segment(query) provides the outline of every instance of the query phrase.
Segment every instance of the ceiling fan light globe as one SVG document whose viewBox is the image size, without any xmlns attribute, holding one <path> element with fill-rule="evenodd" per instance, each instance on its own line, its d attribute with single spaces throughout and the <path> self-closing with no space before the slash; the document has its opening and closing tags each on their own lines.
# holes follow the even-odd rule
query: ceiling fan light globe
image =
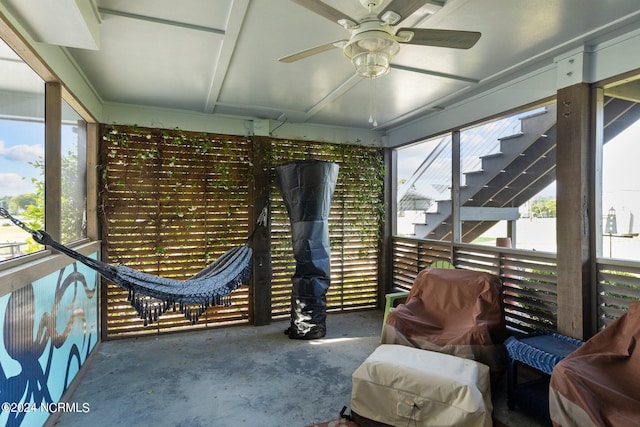
<svg viewBox="0 0 640 427">
<path fill-rule="evenodd" d="M 353 65 L 357 73 L 367 78 L 374 78 L 382 76 L 389 72 L 390 60 L 389 56 L 382 52 L 361 52 L 351 59 Z"/>
<path fill-rule="evenodd" d="M 368 31 L 353 36 L 349 43 L 344 48 L 344 54 L 350 59 L 358 74 L 370 78 L 374 78 L 384 75 L 389 72 L 391 58 L 398 53 L 400 46 L 398 42 L 388 33 L 380 31 Z"/>
</svg>

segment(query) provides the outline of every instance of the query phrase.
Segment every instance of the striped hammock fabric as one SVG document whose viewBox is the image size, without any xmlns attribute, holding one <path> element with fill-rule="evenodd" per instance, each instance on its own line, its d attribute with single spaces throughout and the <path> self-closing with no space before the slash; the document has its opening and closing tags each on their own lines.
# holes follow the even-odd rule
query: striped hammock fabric
<svg viewBox="0 0 640 427">
<path fill-rule="evenodd" d="M 90 258 L 55 241 L 49 234 L 42 230 L 36 231 L 32 230 L 19 220 L 11 216 L 5 208 L 0 208 L 0 216 L 7 218 L 24 230 L 30 233 L 36 242 L 51 247 L 91 268 L 113 283 L 129 291 L 129 300 L 145 323 L 145 326 L 158 320 L 159 316 L 169 310 L 182 312 L 194 325 L 209 306 L 229 305 L 231 292 L 244 284 L 248 284 L 251 277 L 253 249 L 247 244 L 237 246 L 229 250 L 212 263 L 193 276 L 185 280 L 170 279 L 141 272 L 129 267 L 109 264 Z"/>
</svg>

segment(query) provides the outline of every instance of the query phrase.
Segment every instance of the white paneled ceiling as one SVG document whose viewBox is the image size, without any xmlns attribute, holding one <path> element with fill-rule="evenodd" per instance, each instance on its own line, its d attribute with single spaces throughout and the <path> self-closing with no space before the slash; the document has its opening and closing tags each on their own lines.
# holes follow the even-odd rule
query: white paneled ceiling
<svg viewBox="0 0 640 427">
<path fill-rule="evenodd" d="M 193 111 L 200 113 L 278 120 L 286 117 L 289 122 L 312 123 L 368 129 L 373 89 L 370 80 L 355 75 L 353 67 L 338 47 L 286 65 L 276 59 L 304 49 L 350 37 L 345 28 L 289 0 L 96 0 L 95 9 L 99 15 L 97 48 L 79 48 L 70 43 L 65 48 L 102 101 Z M 595 41 L 640 19 L 639 0 L 429 0 L 399 26 L 474 31 L 483 33 L 476 45 L 467 50 L 402 44 L 389 74 L 375 80 L 375 111 L 380 131 L 391 128 L 432 110 L 445 108 L 470 92 L 525 71 L 530 66 L 553 61 L 554 56 Z M 46 36 L 55 33 L 55 26 L 77 25 L 77 12 L 68 0 L 60 3 L 55 17 L 44 24 L 36 17 L 34 1 L 3 0 L 45 43 L 65 44 Z M 327 5 L 359 20 L 366 12 L 358 0 L 323 0 Z M 87 29 L 79 28 L 77 34 L 88 36 Z M 380 8 L 385 8 L 391 0 L 385 0 Z"/>
</svg>

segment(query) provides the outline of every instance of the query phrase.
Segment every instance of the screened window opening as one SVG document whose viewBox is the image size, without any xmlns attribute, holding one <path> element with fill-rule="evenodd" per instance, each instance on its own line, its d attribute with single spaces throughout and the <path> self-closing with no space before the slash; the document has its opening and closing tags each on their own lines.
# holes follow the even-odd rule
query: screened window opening
<svg viewBox="0 0 640 427">
<path fill-rule="evenodd" d="M 636 79 L 604 90 L 604 129 L 602 153 L 602 199 L 601 204 L 602 226 L 601 253 L 603 258 L 613 258 L 640 261 L 640 171 L 638 167 L 638 158 L 640 158 L 640 98 L 634 95 L 640 80 Z"/>
<path fill-rule="evenodd" d="M 441 222 L 439 209 L 446 208 L 447 202 L 450 207 L 451 193 L 451 146 L 452 140 L 451 135 L 444 135 L 424 141 L 406 148 L 397 149 L 397 229 L 395 234 L 402 236 L 414 236 L 418 238 L 425 238 L 442 240 L 447 227 L 442 227 L 438 230 L 433 227 Z"/>
<path fill-rule="evenodd" d="M 461 177 L 460 200 L 462 224 L 462 242 L 513 247 L 555 252 L 556 233 L 555 216 L 555 152 L 556 146 L 555 129 L 556 119 L 555 104 L 521 112 L 484 123 L 461 131 Z"/>
<path fill-rule="evenodd" d="M 44 81 L 6 44 L 0 39 L 0 202 L 0 206 L 33 229 L 42 229 L 44 222 L 44 98 Z M 42 246 L 33 241 L 29 235 L 5 218 L 0 218 L 0 262 L 34 252 L 42 250 Z"/>
<path fill-rule="evenodd" d="M 460 172 L 459 183 L 461 231 L 461 240 L 465 243 L 506 246 L 555 252 L 556 237 L 555 226 L 555 178 L 556 118 L 555 105 L 551 104 L 493 120 L 460 131 Z M 445 241 L 452 241 L 452 216 L 454 207 L 451 199 L 453 182 L 453 135 L 443 135 L 397 151 L 397 235 Z"/>
<path fill-rule="evenodd" d="M 87 126 L 83 118 L 63 99 L 62 120 L 61 194 L 61 234 L 63 243 L 73 242 L 85 238 L 87 234 L 86 175 L 86 156 Z"/>
</svg>

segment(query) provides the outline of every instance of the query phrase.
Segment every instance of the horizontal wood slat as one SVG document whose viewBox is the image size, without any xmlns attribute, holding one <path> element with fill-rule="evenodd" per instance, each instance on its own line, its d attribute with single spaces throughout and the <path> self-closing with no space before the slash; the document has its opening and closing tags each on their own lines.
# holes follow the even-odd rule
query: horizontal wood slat
<svg viewBox="0 0 640 427">
<path fill-rule="evenodd" d="M 108 262 L 122 264 L 152 274 L 186 280 L 229 248 L 245 241 L 250 227 L 253 170 L 251 166 L 252 144 L 248 138 L 124 126 L 102 126 L 101 215 L 105 256 Z M 331 286 L 327 294 L 329 311 L 376 307 L 378 297 L 378 245 L 382 211 L 382 155 L 378 149 L 356 145 L 271 140 L 267 158 L 270 165 L 271 210 L 272 317 L 288 315 L 290 308 L 290 279 L 295 267 L 291 246 L 290 224 L 275 182 L 275 166 L 291 160 L 311 158 L 338 162 L 341 169 L 329 220 L 332 251 Z M 162 315 L 158 323 L 146 327 L 126 300 L 126 292 L 110 284 L 106 289 L 106 338 L 171 332 L 192 327 L 179 312 Z M 242 288 L 232 293 L 232 306 L 210 308 L 194 327 L 208 327 L 247 321 L 251 317 L 250 289 Z"/>
<path fill-rule="evenodd" d="M 503 284 L 503 301 L 507 326 L 513 331 L 526 332 L 542 329 L 557 331 L 557 285 L 555 256 L 514 249 L 498 248 L 480 245 L 457 244 L 419 239 L 393 237 L 393 255 L 394 285 L 396 289 L 410 290 L 417 273 L 438 260 L 450 261 L 450 253 L 455 254 L 452 263 L 458 268 L 487 272 L 499 276 Z"/>
<path fill-rule="evenodd" d="M 555 255 L 515 249 L 497 248 L 478 245 L 454 244 L 418 239 L 393 237 L 393 281 L 395 289 L 410 289 L 418 272 L 439 257 L 449 260 L 447 255 L 453 248 L 454 258 L 453 263 L 458 268 L 472 269 L 499 275 L 503 282 L 503 297 L 508 327 L 514 331 L 527 332 L 542 329 L 557 330 L 557 269 Z M 640 268 L 637 263 L 618 260 L 598 259 L 596 264 L 597 270 L 598 318 L 600 330 L 606 327 L 626 312 L 631 302 L 640 300 Z"/>
<path fill-rule="evenodd" d="M 640 300 L 640 267 L 635 262 L 601 259 L 597 263 L 598 311 L 598 328 L 603 329 L 621 316 L 628 310 L 629 306 L 632 302 Z"/>
<path fill-rule="evenodd" d="M 183 280 L 195 274 L 230 248 L 244 243 L 248 236 L 251 204 L 250 195 L 250 170 L 251 142 L 249 138 L 114 125 L 102 127 L 100 215 L 103 233 L 103 253 L 107 262 L 125 265 L 150 274 Z M 161 316 L 158 322 L 146 326 L 126 300 L 128 293 L 124 290 L 109 283 L 106 287 L 106 338 L 153 334 L 247 322 L 249 318 L 249 287 L 242 287 L 232 293 L 230 307 L 210 307 L 194 326 L 179 312 L 168 312 Z"/>
<path fill-rule="evenodd" d="M 331 251 L 331 284 L 327 294 L 327 311 L 336 311 L 376 307 L 378 291 L 378 237 L 382 218 L 380 210 L 382 203 L 382 176 L 375 178 L 375 172 L 384 173 L 380 166 L 383 157 L 378 149 L 344 144 L 337 145 L 308 142 L 301 143 L 292 141 L 272 141 L 271 152 L 272 176 L 275 177 L 275 166 L 295 160 L 312 159 L 336 162 L 340 168 L 329 219 L 329 227 Z M 296 270 L 291 243 L 290 221 L 279 190 L 272 178 L 271 199 L 271 231 L 273 276 L 272 281 L 272 316 L 276 318 L 290 315 L 291 277 Z"/>
</svg>

